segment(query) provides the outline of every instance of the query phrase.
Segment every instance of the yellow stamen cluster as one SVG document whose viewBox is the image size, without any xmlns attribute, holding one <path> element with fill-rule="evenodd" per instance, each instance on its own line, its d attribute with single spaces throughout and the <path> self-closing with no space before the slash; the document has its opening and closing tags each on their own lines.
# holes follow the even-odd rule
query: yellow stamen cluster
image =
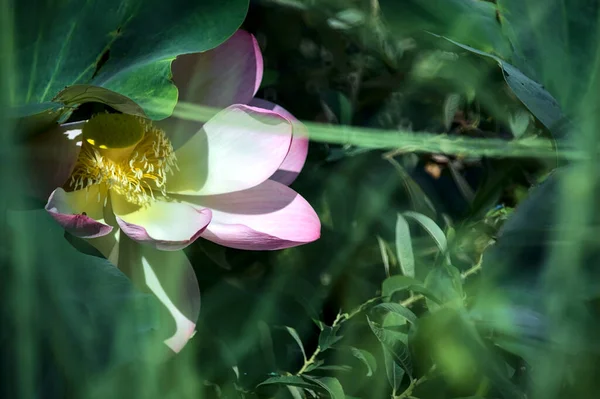
<svg viewBox="0 0 600 399">
<path fill-rule="evenodd" d="M 115 119 L 107 123 L 107 114 L 103 114 L 93 118 L 87 124 L 89 135 L 84 128 L 82 148 L 71 177 L 71 186 L 74 190 L 86 188 L 94 184 L 106 184 L 107 187 L 122 195 L 130 202 L 138 205 L 145 206 L 159 193 L 166 197 L 166 186 L 167 174 L 172 172 L 177 166 L 173 147 L 163 131 L 155 127 L 148 121 L 142 118 L 129 115 L 114 115 Z M 118 140 L 104 140 L 102 144 L 98 144 L 98 136 L 112 138 L 120 137 Z M 100 131 L 104 129 L 111 129 L 103 136 Z M 129 142 L 123 142 L 123 136 L 129 136 Z M 123 134 L 119 135 L 119 129 Z"/>
</svg>

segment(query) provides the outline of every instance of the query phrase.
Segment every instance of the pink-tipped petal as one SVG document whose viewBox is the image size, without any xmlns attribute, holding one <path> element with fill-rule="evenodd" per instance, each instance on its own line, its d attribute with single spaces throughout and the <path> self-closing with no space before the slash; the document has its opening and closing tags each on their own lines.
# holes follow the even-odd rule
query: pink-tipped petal
<svg viewBox="0 0 600 399">
<path fill-rule="evenodd" d="M 292 141 L 287 155 L 280 167 L 270 178 L 271 179 L 290 186 L 297 177 L 304 165 L 307 157 L 309 144 L 308 132 L 306 126 L 303 124 L 290 113 L 282 107 L 273 103 L 260 99 L 255 98 L 250 103 L 250 105 L 270 110 L 288 119 L 293 127 L 293 132 Z"/>
<path fill-rule="evenodd" d="M 169 193 L 189 195 L 216 195 L 248 189 L 265 181 L 278 169 L 288 153 L 292 135 L 292 127 L 288 119 L 272 111 L 243 105 L 233 105 L 220 112 L 204 125 L 202 129 L 180 148 L 175 152 L 179 169 L 167 179 L 167 189 Z"/>
<path fill-rule="evenodd" d="M 262 79 L 263 71 L 263 59 L 257 42 L 252 34 L 239 29 L 232 37 L 216 48 L 206 52 L 181 55 L 174 60 L 171 67 L 173 76 L 173 80 L 179 91 L 179 100 L 192 103 L 219 108 L 224 108 L 234 104 L 247 104 L 258 90 Z"/>
<path fill-rule="evenodd" d="M 65 183 L 72 172 L 81 147 L 81 133 L 84 122 L 76 122 L 57 126 L 28 140 L 22 145 L 26 168 L 25 173 L 25 189 L 27 194 L 39 199 L 47 199 L 51 192 Z"/>
<path fill-rule="evenodd" d="M 320 237 L 320 222 L 318 216 L 310 205 L 305 199 L 288 187 L 275 181 L 267 180 L 258 186 L 243 191 L 221 195 L 201 197 L 191 197 L 186 200 L 209 207 L 213 212 L 213 219 L 202 235 L 202 237 L 219 244 L 232 248 L 252 250 L 274 250 L 296 246 L 314 241 Z"/>
<path fill-rule="evenodd" d="M 211 211 L 205 208 L 175 201 L 159 200 L 154 200 L 148 205 L 143 207 L 130 203 L 121 195 L 111 190 L 110 195 L 111 201 L 118 225 L 125 234 L 137 242 L 149 244 L 160 250 L 172 251 L 184 248 L 196 240 L 204 230 L 211 219 Z"/>
<path fill-rule="evenodd" d="M 75 236 L 83 238 L 94 238 L 103 236 L 108 234 L 112 231 L 113 227 L 103 223 L 103 209 L 104 199 L 100 193 L 100 187 L 97 185 L 93 185 L 87 188 L 71 192 L 67 192 L 61 188 L 57 188 L 50 196 L 45 208 L 49 213 L 66 231 Z"/>
</svg>

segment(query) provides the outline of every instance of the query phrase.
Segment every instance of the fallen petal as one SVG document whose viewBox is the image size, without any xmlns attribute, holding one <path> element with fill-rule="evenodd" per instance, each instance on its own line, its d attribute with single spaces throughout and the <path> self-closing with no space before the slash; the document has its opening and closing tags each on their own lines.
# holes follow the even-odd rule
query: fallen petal
<svg viewBox="0 0 600 399">
<path fill-rule="evenodd" d="M 202 237 L 219 244 L 232 248 L 252 250 L 273 250 L 296 246 L 314 241 L 320 237 L 320 222 L 318 216 L 310 205 L 305 199 L 288 187 L 275 181 L 267 180 L 258 186 L 243 191 L 221 195 L 186 198 L 190 202 L 210 208 L 213 214 L 211 222 L 202 235 Z"/>
<path fill-rule="evenodd" d="M 104 223 L 103 206 L 103 198 L 101 194 L 99 185 L 93 185 L 87 188 L 78 190 L 71 192 L 67 192 L 61 188 L 57 188 L 50 196 L 45 208 L 49 213 L 66 231 L 75 236 L 83 238 L 94 238 L 103 236 L 108 234 L 112 231 L 113 227 Z"/>
<path fill-rule="evenodd" d="M 288 119 L 272 111 L 243 105 L 234 105 L 220 112 L 214 117 L 190 140 L 175 152 L 179 168 L 167 181 L 167 192 L 188 195 L 207 195 L 220 194 L 243 190 L 253 187 L 267 180 L 280 166 L 288 153 L 292 135 L 292 127 Z"/>
</svg>

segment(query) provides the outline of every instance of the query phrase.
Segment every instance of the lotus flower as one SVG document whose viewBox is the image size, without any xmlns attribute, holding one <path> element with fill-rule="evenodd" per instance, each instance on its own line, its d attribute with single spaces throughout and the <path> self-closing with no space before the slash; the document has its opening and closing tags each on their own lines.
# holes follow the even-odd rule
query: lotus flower
<svg viewBox="0 0 600 399">
<path fill-rule="evenodd" d="M 225 108 L 200 127 L 176 150 L 172 145 L 168 132 L 141 118 L 122 114 L 103 114 L 95 116 L 82 126 L 83 145 L 66 189 L 58 188 L 51 195 L 46 206 L 51 215 L 73 235 L 85 238 L 96 238 L 108 234 L 116 226 L 134 241 L 150 244 L 161 250 L 174 250 L 184 248 L 200 236 L 222 245 L 238 249 L 269 250 L 285 248 L 314 241 L 320 236 L 319 218 L 307 201 L 287 186 L 303 166 L 306 157 L 307 141 L 301 124 L 280 107 L 252 98 L 258 88 L 262 74 L 262 59 L 254 36 L 239 30 L 231 39 L 212 51 L 182 56 L 173 62 L 173 79 L 181 92 L 181 100 L 209 106 Z M 173 129 L 172 136 L 181 140 L 181 129 L 192 125 L 173 118 L 157 125 Z M 201 77 L 197 82 L 190 77 Z"/>
<path fill-rule="evenodd" d="M 173 79 L 180 92 L 180 100 L 223 109 L 204 124 L 170 118 L 157 124 L 136 116 L 121 114 L 100 114 L 85 122 L 60 126 L 51 136 L 56 140 L 51 145 L 43 138 L 47 159 L 60 153 L 62 164 L 50 171 L 53 179 L 64 179 L 66 170 L 71 172 L 66 183 L 52 192 L 45 207 L 51 216 L 71 234 L 86 239 L 121 268 L 138 268 L 142 270 L 143 282 L 161 301 L 175 320 L 177 332 L 164 342 L 178 352 L 193 333 L 199 310 L 199 289 L 193 270 L 181 249 L 200 237 L 228 247 L 253 250 L 272 250 L 295 246 L 316 240 L 320 234 L 320 220 L 307 201 L 288 187 L 303 167 L 307 154 L 308 142 L 303 125 L 284 109 L 271 103 L 253 98 L 260 84 L 263 69 L 262 58 L 255 38 L 247 32 L 239 31 L 219 47 L 207 52 L 181 56 L 172 63 Z M 141 243 L 139 256 L 130 264 L 123 264 L 123 244 L 132 242 Z M 80 139 L 81 148 L 76 159 L 72 156 L 73 143 Z M 178 270 L 178 277 L 171 277 Z"/>
</svg>

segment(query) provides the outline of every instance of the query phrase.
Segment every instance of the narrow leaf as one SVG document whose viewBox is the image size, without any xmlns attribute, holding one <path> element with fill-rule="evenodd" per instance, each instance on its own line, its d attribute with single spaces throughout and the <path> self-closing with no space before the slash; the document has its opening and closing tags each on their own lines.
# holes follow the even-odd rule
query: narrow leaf
<svg viewBox="0 0 600 399">
<path fill-rule="evenodd" d="M 417 285 L 422 285 L 423 283 L 416 279 L 411 277 L 400 275 L 390 277 L 383 281 L 382 286 L 382 297 L 390 296 L 396 292 L 401 291 L 408 290 L 410 286 Z"/>
<path fill-rule="evenodd" d="M 334 327 L 324 326 L 319 336 L 318 344 L 321 351 L 322 352 L 330 348 L 337 342 L 343 337 L 335 335 L 339 329 L 339 326 Z"/>
<path fill-rule="evenodd" d="M 444 126 L 446 130 L 449 130 L 460 105 L 461 97 L 458 93 L 454 93 L 447 96 L 444 103 Z"/>
<path fill-rule="evenodd" d="M 448 163 L 449 169 L 454 180 L 462 195 L 466 201 L 471 205 L 475 197 L 473 190 L 463 175 L 461 174 L 456 165 L 453 161 Z"/>
<path fill-rule="evenodd" d="M 412 363 L 407 345 L 408 339 L 408 334 L 402 333 L 386 329 L 381 327 L 372 321 L 367 317 L 368 324 L 374 334 L 384 347 L 385 349 L 389 351 L 397 364 L 412 378 Z"/>
<path fill-rule="evenodd" d="M 355 26 L 360 24 L 364 22 L 365 16 L 363 12 L 357 9 L 353 8 L 348 8 L 336 14 L 336 18 L 342 21 L 351 26 Z"/>
<path fill-rule="evenodd" d="M 387 312 L 383 316 L 380 323 L 381 327 L 396 330 L 410 323 L 403 317 L 395 313 Z"/>
<path fill-rule="evenodd" d="M 393 357 L 390 352 L 389 352 L 382 343 L 382 349 L 384 356 L 384 362 L 386 373 L 386 375 L 391 387 L 396 391 L 400 388 L 404 375 L 406 374 L 404 370 L 395 362 Z"/>
<path fill-rule="evenodd" d="M 414 325 L 417 321 L 417 316 L 410 310 L 404 306 L 396 303 L 381 303 L 372 309 L 381 309 L 401 316 Z"/>
<path fill-rule="evenodd" d="M 353 347 L 350 348 L 350 349 L 353 356 L 360 360 L 367 368 L 367 372 L 366 376 L 369 377 L 373 375 L 377 368 L 377 363 L 375 358 L 370 352 Z"/>
<path fill-rule="evenodd" d="M 377 236 L 377 238 L 381 255 L 384 266 L 385 272 L 387 277 L 390 277 L 390 266 L 389 257 L 387 249 L 387 246 L 385 242 L 381 237 Z"/>
<path fill-rule="evenodd" d="M 295 329 L 291 327 L 285 326 L 285 328 L 292 337 L 296 342 L 300 348 L 305 362 L 307 361 L 307 358 L 306 353 L 301 340 L 300 337 Z"/>
<path fill-rule="evenodd" d="M 306 396 L 302 390 L 298 387 L 289 385 L 285 388 L 287 388 L 291 395 L 293 399 L 304 399 L 307 397 Z"/>
<path fill-rule="evenodd" d="M 396 251 L 399 264 L 403 274 L 406 276 L 413 277 L 415 276 L 415 264 L 409 227 L 405 218 L 400 214 L 398 214 L 395 229 Z"/>
<path fill-rule="evenodd" d="M 311 389 L 318 389 L 319 385 L 311 381 L 307 380 L 300 376 L 278 376 L 274 377 L 271 377 L 256 386 L 258 387 L 266 385 L 277 385 L 294 386 L 302 388 Z"/>
<path fill-rule="evenodd" d="M 510 116 L 509 123 L 510 129 L 513 135 L 517 139 L 521 137 L 525 134 L 530 123 L 530 113 L 524 110 L 520 110 Z"/>
<path fill-rule="evenodd" d="M 313 321 L 318 328 L 322 331 L 323 329 L 326 325 L 324 322 L 319 320 L 315 318 L 310 319 Z"/>
<path fill-rule="evenodd" d="M 340 383 L 336 378 L 328 377 L 322 377 L 316 378 L 311 376 L 305 375 L 304 378 L 318 385 L 328 393 L 331 399 L 345 399 L 345 394 L 342 387 Z"/>
<path fill-rule="evenodd" d="M 433 292 L 442 303 L 447 304 L 451 303 L 460 307 L 462 306 L 462 297 L 463 293 L 460 273 L 454 266 L 450 266 L 446 267 L 437 267 L 432 269 L 428 274 L 425 280 L 425 286 Z M 440 304 L 432 301 L 426 298 L 426 303 L 429 310 L 435 310 L 440 308 Z"/>
<path fill-rule="evenodd" d="M 406 167 L 401 165 L 400 163 L 393 158 L 388 158 L 388 160 L 397 171 L 410 198 L 412 208 L 420 212 L 434 215 L 436 214 L 435 207 L 423 190 L 414 180 L 406 170 Z"/>
<path fill-rule="evenodd" d="M 444 233 L 440 227 L 430 218 L 422 214 L 416 213 L 417 212 L 407 211 L 409 212 L 404 212 L 404 216 L 411 218 L 419 223 L 430 235 L 433 238 L 441 252 L 445 252 L 447 248 L 447 241 Z"/>
<path fill-rule="evenodd" d="M 313 362 L 313 363 L 306 367 L 305 371 L 303 372 L 307 373 L 311 371 L 316 369 L 320 369 L 323 364 L 324 364 L 324 360 L 320 359 Z"/>
<path fill-rule="evenodd" d="M 397 292 L 404 291 L 413 291 L 419 293 L 437 303 L 441 303 L 437 296 L 426 287 L 420 281 L 410 277 L 398 275 L 397 276 L 393 276 L 383 281 L 382 288 L 382 297 L 388 297 Z"/>
<path fill-rule="evenodd" d="M 352 368 L 350 366 L 344 365 L 327 365 L 319 367 L 319 370 L 335 371 L 344 372 L 351 372 Z"/>
</svg>

